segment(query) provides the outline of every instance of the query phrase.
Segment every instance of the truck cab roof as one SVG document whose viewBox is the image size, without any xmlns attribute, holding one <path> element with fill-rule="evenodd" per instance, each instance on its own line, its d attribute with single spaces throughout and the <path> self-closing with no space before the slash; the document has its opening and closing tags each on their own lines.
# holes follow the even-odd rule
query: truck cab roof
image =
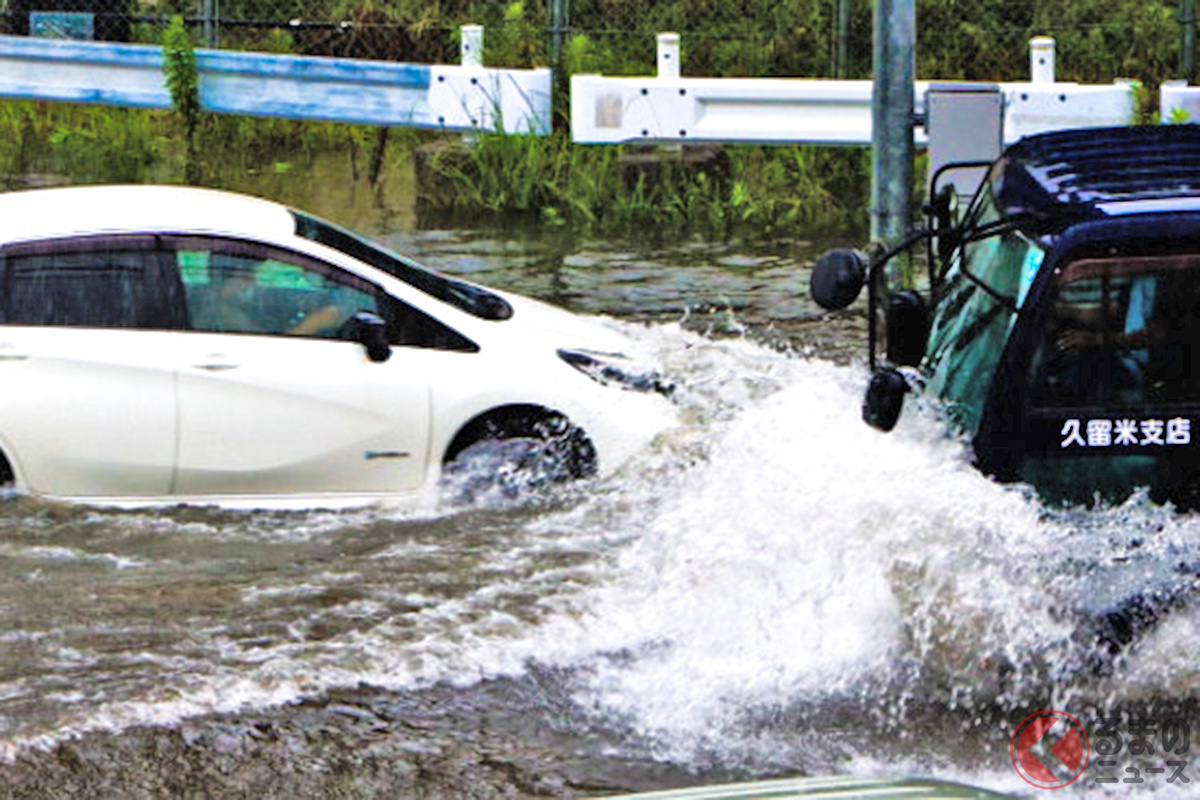
<svg viewBox="0 0 1200 800">
<path fill-rule="evenodd" d="M 1077 219 L 1098 216 L 1200 208 L 1200 125 L 1160 125 L 1059 131 L 1023 139 L 1009 148 L 988 173 L 999 208 L 1004 216 L 1030 214 L 1065 225 Z"/>
</svg>

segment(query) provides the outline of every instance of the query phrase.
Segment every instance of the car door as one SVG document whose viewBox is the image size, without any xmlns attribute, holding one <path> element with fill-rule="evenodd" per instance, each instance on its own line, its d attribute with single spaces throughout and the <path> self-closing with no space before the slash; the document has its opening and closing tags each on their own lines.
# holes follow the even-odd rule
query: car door
<svg viewBox="0 0 1200 800">
<path fill-rule="evenodd" d="M 5 248 L 0 269 L 0 397 L 0 436 L 24 486 L 35 492 L 72 497 L 154 497 L 168 494 L 174 469 L 176 421 L 173 340 L 184 321 L 181 299 L 164 280 L 162 257 L 152 236 L 110 236 L 66 239 Z"/>
<path fill-rule="evenodd" d="M 179 445 L 175 492 L 183 496 L 356 495 L 414 490 L 423 482 L 427 460 L 430 419 L 429 363 L 398 348 L 386 362 L 372 362 L 361 344 L 349 338 L 343 325 L 356 311 L 378 311 L 380 290 L 362 279 L 304 255 L 256 243 L 209 237 L 165 238 L 187 300 L 191 326 L 179 353 Z"/>
</svg>

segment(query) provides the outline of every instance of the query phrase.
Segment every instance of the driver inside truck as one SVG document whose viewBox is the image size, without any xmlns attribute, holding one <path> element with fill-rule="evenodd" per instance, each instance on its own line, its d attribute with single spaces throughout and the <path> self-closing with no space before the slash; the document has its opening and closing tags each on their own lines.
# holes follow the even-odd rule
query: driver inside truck
<svg viewBox="0 0 1200 800">
<path fill-rule="evenodd" d="M 1143 271 L 1123 276 L 1116 269 L 1099 276 L 1092 275 L 1062 284 L 1055 306 L 1050 331 L 1054 353 L 1045 366 L 1045 386 L 1061 398 L 1083 401 L 1115 399 L 1130 403 L 1194 394 L 1195 383 L 1200 380 L 1200 280 L 1191 265 L 1168 264 L 1164 259 L 1153 272 Z"/>
<path fill-rule="evenodd" d="M 1101 288 L 1101 302 L 1094 304 L 1075 304 L 1060 302 L 1056 307 L 1056 314 L 1059 320 L 1072 325 L 1059 333 L 1055 343 L 1062 353 L 1079 355 L 1104 350 L 1111 350 L 1121 367 L 1119 384 L 1140 385 L 1145 379 L 1150 357 L 1149 345 L 1152 337 L 1152 327 L 1160 323 L 1153 318 L 1157 288 L 1157 277 L 1153 275 L 1138 275 L 1131 281 L 1122 303 L 1122 295 Z M 1093 281 L 1079 281 L 1080 285 Z M 1119 319 L 1120 325 L 1112 324 Z"/>
<path fill-rule="evenodd" d="M 1054 404 L 1115 400 L 1134 403 L 1143 399 L 1147 390 L 1151 368 L 1152 343 L 1162 338 L 1162 326 L 1156 314 L 1160 290 L 1158 275 L 1142 273 L 1131 277 L 1074 273 L 1068 267 L 1059 286 L 1046 333 L 1046 346 L 1037 360 L 1041 377 L 1036 383 Z"/>
</svg>

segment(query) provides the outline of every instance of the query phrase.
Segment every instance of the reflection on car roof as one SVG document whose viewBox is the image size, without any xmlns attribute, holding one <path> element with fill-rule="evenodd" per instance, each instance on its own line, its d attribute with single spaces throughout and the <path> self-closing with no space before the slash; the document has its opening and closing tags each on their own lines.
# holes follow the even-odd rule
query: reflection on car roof
<svg viewBox="0 0 1200 800">
<path fill-rule="evenodd" d="M 0 193 L 0 245 L 23 241 L 101 233 L 148 231 L 239 234 L 278 239 L 291 237 L 295 224 L 286 207 L 266 200 L 228 192 L 183 186 L 140 185 L 53 188 Z"/>
</svg>

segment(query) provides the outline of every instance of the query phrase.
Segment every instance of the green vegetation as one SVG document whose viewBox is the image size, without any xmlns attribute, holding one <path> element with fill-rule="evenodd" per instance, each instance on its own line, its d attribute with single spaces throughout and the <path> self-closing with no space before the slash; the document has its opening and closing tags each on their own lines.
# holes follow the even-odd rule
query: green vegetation
<svg viewBox="0 0 1200 800">
<path fill-rule="evenodd" d="M 417 146 L 436 145 L 430 157 L 416 160 L 423 179 L 438 187 L 422 198 L 426 211 L 476 220 L 520 217 L 552 226 L 575 225 L 634 230 L 692 229 L 712 235 L 786 235 L 805 229 L 861 225 L 866 218 L 869 154 L 862 148 L 730 147 L 716 153 L 623 147 L 574 146 L 569 139 L 563 93 L 556 97 L 555 134 L 545 137 L 480 134 L 464 147 L 462 139 L 410 131 L 203 114 L 199 108 L 193 37 L 178 16 L 165 29 L 143 21 L 132 26 L 135 38 L 165 45 L 167 82 L 176 108 L 169 112 L 17 102 L 0 102 L 0 173 L 11 183 L 31 174 L 55 173 L 76 181 L 179 181 L 224 185 L 232 172 L 285 173 L 319 155 L 344 154 L 350 175 L 369 181 L 405 168 Z M 1028 77 L 1028 38 L 1042 34 L 1056 37 L 1060 79 L 1102 84 L 1122 76 L 1139 79 L 1138 122 L 1154 121 L 1158 84 L 1175 76 L 1181 42 L 1177 0 L 1079 0 L 1054 4 L 1024 0 L 918 0 L 918 77 L 1010 81 Z M 562 73 L 651 74 L 654 70 L 656 31 L 681 32 L 684 75 L 830 77 L 833 69 L 835 1 L 824 0 L 572 0 L 570 24 L 557 64 Z M 549 0 L 336 0 L 321 9 L 329 20 L 350 20 L 353 26 L 322 29 L 223 28 L 222 47 L 452 63 L 458 59 L 458 26 L 471 21 L 486 26 L 485 63 L 496 66 L 528 67 L 550 63 Z M 850 0 L 849 75 L 858 79 L 870 76 L 872 0 Z M 223 0 L 220 10 L 229 18 L 262 18 L 260 3 Z M 306 2 L 275 0 L 271 12 L 281 20 L 313 13 Z M 143 14 L 192 14 L 190 0 L 160 0 Z"/>
<path fill-rule="evenodd" d="M 183 129 L 186 151 L 185 175 L 188 182 L 193 183 L 198 180 L 198 169 L 196 143 L 196 135 L 200 124 L 202 112 L 199 91 L 199 72 L 193 46 L 185 28 L 182 17 L 175 16 L 163 35 L 164 72 L 173 107 Z"/>
<path fill-rule="evenodd" d="M 611 225 L 645 229 L 661 226 L 698 229 L 716 235 L 751 229 L 767 235 L 793 233 L 798 226 L 827 228 L 847 226 L 860 218 L 865 209 L 841 199 L 866 197 L 869 153 L 863 148 L 833 150 L 815 147 L 698 149 L 690 152 L 636 148 L 574 146 L 566 134 L 543 137 L 518 137 L 490 134 L 477 137 L 469 147 L 454 146 L 439 148 L 430 159 L 436 190 L 423 200 L 431 208 L 451 215 L 478 216 L 481 211 L 497 216 L 539 217 L 549 225 Z"/>
<path fill-rule="evenodd" d="M 345 153 L 349 174 L 359 175 L 362 156 L 373 148 L 374 128 L 275 119 L 204 115 L 195 132 L 193 159 L 187 157 L 188 144 L 180 139 L 181 125 L 174 112 L 23 101 L 0 101 L 0 181 L 11 187 L 41 176 L 56 176 L 74 182 L 180 182 L 188 179 L 190 163 L 193 183 L 220 185 L 231 172 L 284 171 L 291 162 L 306 162 L 319 153 Z M 404 141 L 402 136 L 396 148 L 387 149 L 393 160 Z"/>
</svg>

